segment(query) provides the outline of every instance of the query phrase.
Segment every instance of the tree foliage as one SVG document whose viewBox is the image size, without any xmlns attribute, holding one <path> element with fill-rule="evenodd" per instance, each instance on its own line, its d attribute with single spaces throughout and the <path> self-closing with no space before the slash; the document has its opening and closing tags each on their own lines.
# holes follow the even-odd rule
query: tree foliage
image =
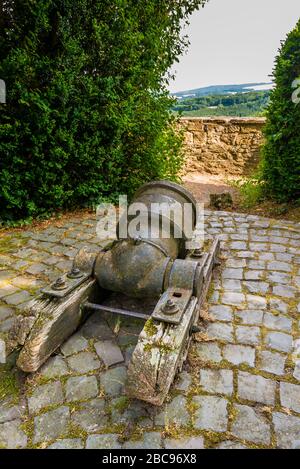
<svg viewBox="0 0 300 469">
<path fill-rule="evenodd" d="M 280 201 L 296 200 L 300 198 L 300 103 L 293 99 L 296 95 L 300 95 L 300 90 L 295 90 L 292 86 L 298 86 L 300 89 L 300 79 L 297 85 L 295 81 L 300 77 L 300 22 L 299 20 L 294 30 L 288 35 L 286 40 L 282 45 L 280 52 L 277 58 L 274 73 L 274 77 L 276 86 L 271 95 L 271 101 L 267 113 L 267 124 L 265 129 L 266 143 L 263 150 L 263 178 L 270 194 Z"/>
<path fill-rule="evenodd" d="M 6 81 L 8 101 L 0 106 L 0 219 L 11 220 L 42 215 L 51 211 L 90 204 L 104 197 L 112 197 L 121 192 L 131 193 L 140 183 L 156 178 L 175 178 L 182 161 L 179 138 L 171 125 L 174 120 L 169 110 L 173 103 L 167 91 L 170 67 L 187 46 L 187 38 L 181 36 L 181 27 L 192 12 L 204 4 L 206 0 L 2 0 L 0 4 L 0 78 Z"/>
</svg>

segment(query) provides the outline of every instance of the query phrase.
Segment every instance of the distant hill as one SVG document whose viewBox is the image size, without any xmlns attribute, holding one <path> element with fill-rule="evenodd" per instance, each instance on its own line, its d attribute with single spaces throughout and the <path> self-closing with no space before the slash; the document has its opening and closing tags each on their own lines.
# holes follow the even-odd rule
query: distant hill
<svg viewBox="0 0 300 469">
<path fill-rule="evenodd" d="M 205 87 L 189 90 L 182 91 L 171 94 L 179 99 L 205 96 L 212 95 L 226 95 L 232 93 L 245 93 L 253 91 L 259 91 L 268 90 L 272 88 L 273 84 L 269 83 L 262 82 L 260 83 L 232 84 L 233 85 L 216 85 Z"/>
</svg>

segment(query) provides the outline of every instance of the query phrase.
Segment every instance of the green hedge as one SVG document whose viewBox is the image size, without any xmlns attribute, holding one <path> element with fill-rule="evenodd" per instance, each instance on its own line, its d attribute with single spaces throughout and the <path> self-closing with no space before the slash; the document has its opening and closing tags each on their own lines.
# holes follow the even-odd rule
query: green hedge
<svg viewBox="0 0 300 469">
<path fill-rule="evenodd" d="M 175 179 L 182 162 L 181 140 L 172 127 L 173 118 L 168 110 L 174 104 L 167 93 L 168 70 L 186 46 L 187 40 L 180 35 L 182 22 L 206 0 L 183 1 L 159 0 L 8 0 L 0 5 L 0 76 L 7 84 L 7 103 L 0 105 L 0 218 L 5 221 L 29 218 L 47 214 L 57 210 L 90 205 L 105 197 L 114 198 L 120 192 L 131 193 L 140 183 L 157 178 Z"/>
<path fill-rule="evenodd" d="M 267 124 L 265 129 L 266 143 L 263 150 L 263 165 L 262 163 L 263 177 L 269 194 L 279 201 L 287 201 L 292 200 L 296 201 L 300 199 L 300 103 L 293 102 L 292 98 L 293 92 L 300 95 L 292 85 L 297 78 L 300 78 L 300 20 L 293 31 L 288 35 L 286 40 L 282 45 L 280 52 L 276 60 L 274 75 L 276 87 L 271 94 L 271 102 L 267 112 Z M 300 80 L 299 84 L 294 86 L 300 87 Z"/>
</svg>

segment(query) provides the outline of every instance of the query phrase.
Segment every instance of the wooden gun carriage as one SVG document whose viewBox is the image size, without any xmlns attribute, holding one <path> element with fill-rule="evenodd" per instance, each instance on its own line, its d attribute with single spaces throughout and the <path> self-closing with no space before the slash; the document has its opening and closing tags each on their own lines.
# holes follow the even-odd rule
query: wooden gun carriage
<svg viewBox="0 0 300 469">
<path fill-rule="evenodd" d="M 121 316 L 127 316 L 145 320 L 145 325 L 141 333 L 129 364 L 126 391 L 129 396 L 143 400 L 159 406 L 164 402 L 176 374 L 186 359 L 193 333 L 199 331 L 197 327 L 200 310 L 204 303 L 211 279 L 213 268 L 218 263 L 219 239 L 215 240 L 206 253 L 194 229 L 193 244 L 188 247 L 188 235 L 168 209 L 174 206 L 181 207 L 190 203 L 193 229 L 196 225 L 196 202 L 191 194 L 180 185 L 166 181 L 158 181 L 146 184 L 139 189 L 132 200 L 144 207 L 139 215 L 146 219 L 155 212 L 157 206 L 161 208 L 154 214 L 160 222 L 166 221 L 171 227 L 170 236 L 164 236 L 164 222 L 160 224 L 159 232 L 154 238 L 149 229 L 142 230 L 138 237 L 120 238 L 98 252 L 92 253 L 85 249 L 80 250 L 74 260 L 72 270 L 64 275 L 43 291 L 39 297 L 32 301 L 28 308 L 28 314 L 22 321 L 15 335 L 21 349 L 16 365 L 25 372 L 35 372 L 86 319 L 93 311 Z M 134 298 L 150 298 L 155 299 L 156 305 L 151 315 L 108 306 L 102 303 L 110 292 L 116 292 Z M 126 222 L 130 221 L 130 216 L 126 215 Z"/>
</svg>

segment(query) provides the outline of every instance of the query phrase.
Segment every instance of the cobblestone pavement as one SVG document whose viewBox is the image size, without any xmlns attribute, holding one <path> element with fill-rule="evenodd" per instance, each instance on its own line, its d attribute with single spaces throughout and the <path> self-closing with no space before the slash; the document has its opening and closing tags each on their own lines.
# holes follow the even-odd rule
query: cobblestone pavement
<svg viewBox="0 0 300 469">
<path fill-rule="evenodd" d="M 15 386 L 11 372 L 4 371 L 0 393 L 0 447 L 17 448 L 208 448 L 300 448 L 300 225 L 296 223 L 271 220 L 248 215 L 223 212 L 206 212 L 206 228 L 209 236 L 222 235 L 222 265 L 215 274 L 214 287 L 210 292 L 208 313 L 202 323 L 203 332 L 193 344 L 185 368 L 175 382 L 165 406 L 158 409 L 138 401 L 129 401 L 123 393 L 126 367 L 142 324 L 127 320 L 116 326 L 113 320 L 106 321 L 97 313 L 50 358 L 38 374 L 19 377 L 19 389 Z M 41 287 L 67 270 L 77 249 L 85 245 L 97 244 L 94 218 L 83 216 L 45 229 L 2 233 L 0 237 L 0 334 L 5 335 L 11 327 L 16 314 L 21 314 L 25 304 Z"/>
</svg>

